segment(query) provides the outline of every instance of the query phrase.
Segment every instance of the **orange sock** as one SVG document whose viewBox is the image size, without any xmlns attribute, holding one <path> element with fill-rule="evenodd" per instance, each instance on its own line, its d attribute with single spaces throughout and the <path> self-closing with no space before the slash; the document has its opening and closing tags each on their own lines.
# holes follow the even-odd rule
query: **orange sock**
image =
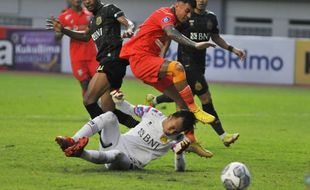
<svg viewBox="0 0 310 190">
<path fill-rule="evenodd" d="M 188 107 L 190 111 L 194 111 L 197 110 L 197 107 L 194 101 L 193 95 L 191 89 L 189 85 L 187 85 L 184 89 L 179 92 L 180 95 L 185 102 Z"/>
<path fill-rule="evenodd" d="M 190 131 L 185 132 L 185 135 L 188 140 L 190 140 L 191 144 L 192 143 L 196 142 L 196 138 L 194 134 L 194 130 L 190 130 Z"/>
</svg>

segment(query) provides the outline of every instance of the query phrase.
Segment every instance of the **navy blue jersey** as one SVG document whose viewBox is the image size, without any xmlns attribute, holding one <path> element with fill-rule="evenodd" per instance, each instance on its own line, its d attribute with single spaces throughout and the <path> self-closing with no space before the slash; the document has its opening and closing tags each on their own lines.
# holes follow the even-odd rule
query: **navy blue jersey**
<svg viewBox="0 0 310 190">
<path fill-rule="evenodd" d="M 120 55 L 114 55 L 116 50 L 120 49 L 122 45 L 121 31 L 121 27 L 120 22 L 116 19 L 124 15 L 124 12 L 113 4 L 101 4 L 98 10 L 94 15 L 90 22 L 89 27 L 90 33 L 92 38 L 95 42 L 98 50 L 97 56 L 97 60 L 99 61 L 106 57 L 114 56 L 117 57 Z"/>
<path fill-rule="evenodd" d="M 211 34 L 219 34 L 218 23 L 216 15 L 212 12 L 208 11 L 206 11 L 202 14 L 198 14 L 194 12 L 191 15 L 190 19 L 186 22 L 180 25 L 177 29 L 184 35 L 190 39 L 196 42 L 209 41 L 211 37 Z M 188 65 L 190 62 L 194 62 L 198 64 L 204 64 L 205 62 L 206 50 L 198 50 L 194 48 L 179 44 L 178 47 L 178 59 L 182 64 L 186 61 Z"/>
</svg>

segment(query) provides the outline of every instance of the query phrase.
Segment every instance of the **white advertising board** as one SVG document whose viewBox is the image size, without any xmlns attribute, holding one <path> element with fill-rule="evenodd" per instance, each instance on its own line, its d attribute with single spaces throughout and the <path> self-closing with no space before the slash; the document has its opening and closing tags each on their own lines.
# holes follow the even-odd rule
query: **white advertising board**
<svg viewBox="0 0 310 190">
<path fill-rule="evenodd" d="M 233 36 L 223 35 L 222 37 L 229 43 L 246 51 L 247 55 L 247 59 L 242 62 L 233 54 L 225 50 L 218 47 L 216 48 L 210 48 L 207 50 L 206 61 L 206 80 L 231 82 L 254 83 L 281 84 L 293 84 L 294 80 L 294 71 L 295 39 L 284 38 L 266 37 Z M 173 42 L 167 55 L 168 59 L 176 60 L 176 44 Z"/>
<path fill-rule="evenodd" d="M 206 75 L 207 80 L 229 82 L 254 83 L 277 84 L 294 84 L 295 40 L 295 39 L 272 37 L 237 36 L 223 35 L 222 37 L 229 43 L 246 51 L 247 55 L 247 59 L 242 62 L 237 58 L 237 56 L 219 47 L 207 49 L 206 62 Z M 62 64 L 62 72 L 71 72 L 68 43 L 69 40 L 65 39 L 62 45 L 63 45 Z M 167 55 L 167 59 L 173 60 L 177 59 L 177 43 L 172 43 Z M 127 76 L 133 76 L 129 66 L 127 68 Z"/>
</svg>

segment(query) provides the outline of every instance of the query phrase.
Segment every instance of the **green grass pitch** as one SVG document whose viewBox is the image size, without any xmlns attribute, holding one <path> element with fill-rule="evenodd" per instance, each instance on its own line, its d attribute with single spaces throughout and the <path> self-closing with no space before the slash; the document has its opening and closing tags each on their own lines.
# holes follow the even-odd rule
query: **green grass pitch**
<svg viewBox="0 0 310 190">
<path fill-rule="evenodd" d="M 212 159 L 203 159 L 192 154 L 186 154 L 187 166 L 187 171 L 183 173 L 174 172 L 173 155 L 170 151 L 166 156 L 149 164 L 144 170 L 123 172 L 115 171 L 108 171 L 101 165 L 92 164 L 77 158 L 66 158 L 54 141 L 56 135 L 72 135 L 90 118 L 82 105 L 81 93 L 79 85 L 73 77 L 65 75 L 49 75 L 1 72 L 0 80 L 0 190 L 40 190 L 44 189 L 59 190 L 83 190 L 88 189 L 97 190 L 157 190 L 162 189 L 177 190 L 181 189 L 192 190 L 202 189 L 213 190 L 223 189 L 220 179 L 220 174 L 225 165 L 233 161 L 243 162 L 247 165 L 252 175 L 252 183 L 249 189 L 256 190 L 287 190 L 304 189 L 304 176 L 310 169 L 310 88 L 242 85 L 224 84 L 210 84 L 213 100 L 224 127 L 229 132 L 240 132 L 240 139 L 229 148 L 225 148 L 211 127 L 198 124 L 195 132 L 202 145 L 216 154 Z M 158 94 L 153 88 L 135 80 L 125 80 L 122 88 L 127 99 L 134 104 L 144 104 L 146 93 L 153 93 Z M 98 137 L 90 138 L 90 143 L 87 148 L 98 149 Z M 173 104 L 165 104 L 166 109 L 162 110 L 165 114 L 173 112 L 175 108 Z M 122 127 L 122 131 L 126 131 L 126 127 Z"/>
</svg>

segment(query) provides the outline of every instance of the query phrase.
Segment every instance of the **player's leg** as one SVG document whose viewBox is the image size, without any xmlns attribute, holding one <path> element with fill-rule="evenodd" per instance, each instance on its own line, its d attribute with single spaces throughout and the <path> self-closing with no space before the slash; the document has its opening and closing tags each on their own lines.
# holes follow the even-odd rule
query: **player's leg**
<svg viewBox="0 0 310 190">
<path fill-rule="evenodd" d="M 85 67 L 85 61 L 81 60 L 72 60 L 71 62 L 71 66 L 74 77 L 79 81 L 82 91 L 83 98 L 87 90 L 89 82 L 90 82 L 91 76 L 89 76 L 88 69 L 86 65 Z"/>
<path fill-rule="evenodd" d="M 109 94 L 111 88 L 121 87 L 120 86 L 123 78 L 119 79 L 118 75 L 114 76 L 108 75 L 105 73 L 112 73 L 123 72 L 125 71 L 120 71 L 113 67 L 108 65 L 112 64 L 108 64 L 103 67 L 98 67 L 97 73 L 93 77 L 91 81 L 86 95 L 84 98 L 84 104 L 91 117 L 93 118 L 101 114 L 106 111 L 114 111 L 118 118 L 121 123 L 130 128 L 132 128 L 139 123 L 131 116 L 121 112 L 118 110 L 114 110 L 115 106 L 113 101 Z M 102 109 L 98 106 L 97 101 L 101 96 L 101 105 Z M 119 76 L 120 78 L 124 76 Z M 116 65 L 118 64 L 113 64 Z"/>
<path fill-rule="evenodd" d="M 171 76 L 172 78 L 173 83 L 178 92 L 186 104 L 189 110 L 190 110 L 194 113 L 198 120 L 204 123 L 210 123 L 214 122 L 215 118 L 215 117 L 203 111 L 195 104 L 193 96 L 191 89 L 186 80 L 186 75 L 183 66 L 179 63 L 175 61 L 166 61 L 161 65 L 160 69 L 159 78 L 161 79 L 167 76 Z"/>
<path fill-rule="evenodd" d="M 106 164 L 106 168 L 110 170 L 127 170 L 132 169 L 132 164 L 130 159 L 122 152 L 118 150 L 114 149 L 112 150 L 106 151 L 88 150 L 84 150 L 82 154 L 81 153 L 81 158 L 87 161 L 97 164 Z"/>
<path fill-rule="evenodd" d="M 167 96 L 168 95 L 162 94 L 158 96 L 156 96 L 152 94 L 147 94 L 146 99 L 147 104 L 153 107 L 154 107 L 159 104 L 163 103 L 167 103 L 174 102 L 173 99 L 172 99 Z"/>
<path fill-rule="evenodd" d="M 97 72 L 93 77 L 89 83 L 87 92 L 84 97 L 84 105 L 89 114 L 90 114 L 91 118 L 95 118 L 95 117 L 100 115 L 103 113 L 102 109 L 98 106 L 97 101 L 104 93 L 110 89 L 110 87 L 106 74 L 102 72 Z M 104 106 L 106 110 L 110 109 L 108 108 L 109 104 L 107 104 L 105 105 L 106 102 L 102 102 L 103 108 Z"/>
<path fill-rule="evenodd" d="M 82 96 L 84 97 L 87 91 L 88 87 L 89 84 L 91 79 L 89 78 L 81 81 L 80 82 L 79 80 L 82 91 Z"/>
<path fill-rule="evenodd" d="M 120 123 L 128 127 L 128 128 L 132 128 L 136 126 L 139 122 L 136 120 L 131 116 L 127 114 L 126 114 L 119 110 L 115 108 L 115 105 L 110 94 L 110 91 L 106 91 L 101 98 L 101 102 L 105 102 L 106 104 L 101 106 L 103 111 L 105 112 L 106 111 L 113 110 L 113 112 L 117 117 Z M 108 108 L 107 110 L 105 106 L 108 104 Z"/>
<path fill-rule="evenodd" d="M 208 89 L 206 92 L 198 96 L 202 104 L 203 110 L 215 116 L 216 118 L 215 123 L 214 121 L 211 125 L 215 132 L 218 134 L 225 146 L 229 146 L 237 140 L 239 136 L 239 133 L 235 133 L 231 134 L 226 132 L 225 131 L 223 127 L 220 119 L 214 107 L 211 96 L 211 95 Z"/>
</svg>

